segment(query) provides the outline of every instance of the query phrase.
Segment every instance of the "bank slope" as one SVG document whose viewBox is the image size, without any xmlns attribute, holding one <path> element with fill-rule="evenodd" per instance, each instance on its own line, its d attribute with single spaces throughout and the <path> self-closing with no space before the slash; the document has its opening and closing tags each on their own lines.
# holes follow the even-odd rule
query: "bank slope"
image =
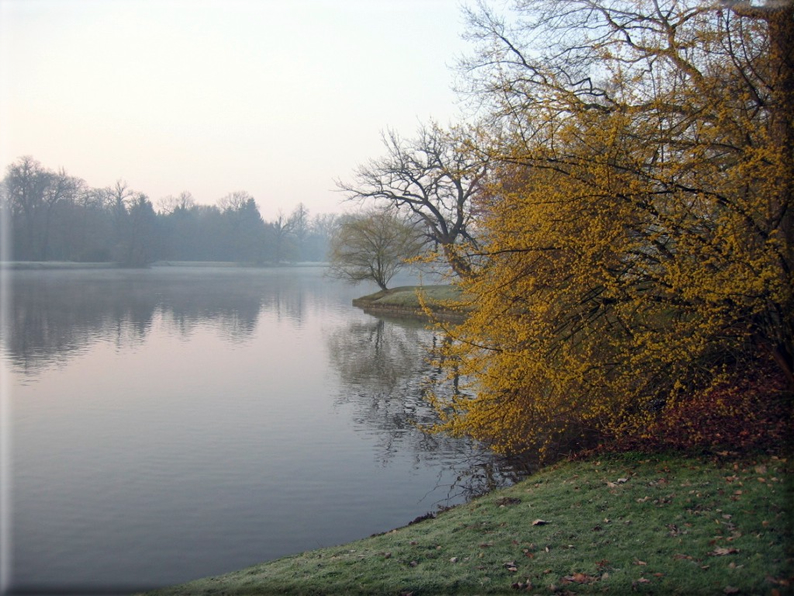
<svg viewBox="0 0 794 596">
<path fill-rule="evenodd" d="M 516 485 L 446 511 L 432 519 L 338 547 L 315 550 L 234 572 L 152 592 L 151 596 L 282 594 L 502 594 L 526 591 L 546 593 L 759 594 L 790 593 L 792 576 L 791 519 L 788 504 L 792 499 L 789 461 L 769 456 L 736 459 L 727 454 L 718 460 L 667 455 L 624 454 L 553 466 Z"/>
</svg>

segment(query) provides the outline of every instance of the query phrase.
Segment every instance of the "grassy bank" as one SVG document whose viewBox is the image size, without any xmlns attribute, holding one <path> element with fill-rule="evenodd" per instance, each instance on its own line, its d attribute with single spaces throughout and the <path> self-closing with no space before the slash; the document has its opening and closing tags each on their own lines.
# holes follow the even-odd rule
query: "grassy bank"
<svg viewBox="0 0 794 596">
<path fill-rule="evenodd" d="M 459 318 L 465 315 L 466 308 L 464 298 L 457 287 L 450 285 L 429 285 L 425 286 L 403 286 L 382 291 L 353 300 L 353 305 L 373 314 L 393 314 L 425 317 L 426 313 L 422 305 L 422 301 L 431 308 L 436 316 L 450 318 Z"/>
<path fill-rule="evenodd" d="M 552 466 L 519 484 L 441 513 L 435 518 L 349 544 L 317 550 L 155 592 L 157 596 L 279 594 L 477 594 L 534 593 L 683 594 L 791 594 L 792 566 L 790 501 L 792 497 L 789 462 L 768 456 L 738 459 L 727 455 L 718 460 L 667 455 L 626 454 Z"/>
</svg>

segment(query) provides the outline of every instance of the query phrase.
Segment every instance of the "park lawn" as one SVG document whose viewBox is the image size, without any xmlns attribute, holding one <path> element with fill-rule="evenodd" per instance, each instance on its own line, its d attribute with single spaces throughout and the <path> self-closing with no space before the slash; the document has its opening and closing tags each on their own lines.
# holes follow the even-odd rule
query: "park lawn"
<svg viewBox="0 0 794 596">
<path fill-rule="evenodd" d="M 437 517 L 348 544 L 306 552 L 226 574 L 152 592 L 151 596 L 281 594 L 414 594 L 506 594 L 517 593 L 600 594 L 791 594 L 793 578 L 790 460 L 766 455 L 754 457 L 727 453 L 712 457 L 626 453 L 558 464 L 544 469 L 519 484 L 439 513 Z"/>
</svg>

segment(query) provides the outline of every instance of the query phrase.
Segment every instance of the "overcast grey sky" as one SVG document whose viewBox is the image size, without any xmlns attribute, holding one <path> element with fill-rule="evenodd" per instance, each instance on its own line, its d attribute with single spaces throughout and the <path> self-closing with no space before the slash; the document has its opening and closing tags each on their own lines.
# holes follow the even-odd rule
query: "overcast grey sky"
<svg viewBox="0 0 794 596">
<path fill-rule="evenodd" d="M 29 154 L 51 169 L 64 168 L 93 187 L 109 186 L 120 178 L 155 201 L 188 190 L 199 203 L 211 204 L 227 193 L 243 189 L 254 196 L 266 220 L 303 202 L 313 214 L 339 210 L 340 193 L 334 191 L 335 178 L 350 179 L 356 165 L 383 153 L 379 133 L 389 127 L 411 137 L 420 123 L 433 118 L 444 124 L 458 119 L 458 100 L 453 91 L 454 63 L 469 47 L 460 37 L 465 28 L 459 0 L 0 0 L 0 160 L 3 170 L 18 157 Z"/>
</svg>

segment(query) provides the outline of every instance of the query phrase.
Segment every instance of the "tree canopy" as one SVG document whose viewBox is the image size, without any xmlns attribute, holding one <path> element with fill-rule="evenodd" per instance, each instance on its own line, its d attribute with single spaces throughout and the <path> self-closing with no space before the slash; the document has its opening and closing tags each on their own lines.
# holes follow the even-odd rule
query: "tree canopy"
<svg viewBox="0 0 794 596">
<path fill-rule="evenodd" d="M 366 211 L 345 216 L 341 220 L 331 239 L 329 254 L 329 262 L 331 274 L 338 278 L 354 284 L 364 281 L 374 281 L 382 290 L 386 290 L 389 282 L 396 273 L 408 265 L 409 261 L 420 252 L 423 242 L 416 224 L 387 208 L 372 208 Z"/>
<path fill-rule="evenodd" d="M 121 179 L 108 188 L 91 188 L 81 179 L 68 175 L 64 170 L 52 171 L 30 156 L 23 156 L 8 166 L 0 190 L 0 211 L 11 237 L 7 245 L 11 259 L 37 261 L 114 262 L 126 266 L 141 267 L 158 260 L 196 261 L 225 261 L 251 263 L 279 263 L 301 261 L 325 261 L 328 241 L 336 215 L 330 214 L 311 218 L 305 206 L 301 203 L 288 215 L 279 214 L 275 221 L 263 221 L 254 197 L 244 191 L 236 191 L 219 198 L 216 205 L 198 205 L 190 192 L 159 198 L 157 212 L 146 194 L 133 190 Z"/>
<path fill-rule="evenodd" d="M 534 446 L 550 448 L 567 440 L 647 432 L 653 421 L 684 401 L 754 377 L 759 383 L 792 389 L 794 239 L 792 235 L 794 11 L 791 1 L 756 6 L 741 2 L 708 3 L 682 0 L 522 0 L 510 17 L 501 17 L 482 4 L 467 15 L 478 52 L 464 64 L 472 95 L 486 106 L 493 176 L 479 207 L 484 214 L 481 247 L 486 263 L 480 274 L 462 283 L 479 308 L 453 333 L 456 339 L 444 356 L 454 372 L 469 380 L 467 393 L 435 396 L 447 430 L 480 438 L 507 452 Z"/>
</svg>

